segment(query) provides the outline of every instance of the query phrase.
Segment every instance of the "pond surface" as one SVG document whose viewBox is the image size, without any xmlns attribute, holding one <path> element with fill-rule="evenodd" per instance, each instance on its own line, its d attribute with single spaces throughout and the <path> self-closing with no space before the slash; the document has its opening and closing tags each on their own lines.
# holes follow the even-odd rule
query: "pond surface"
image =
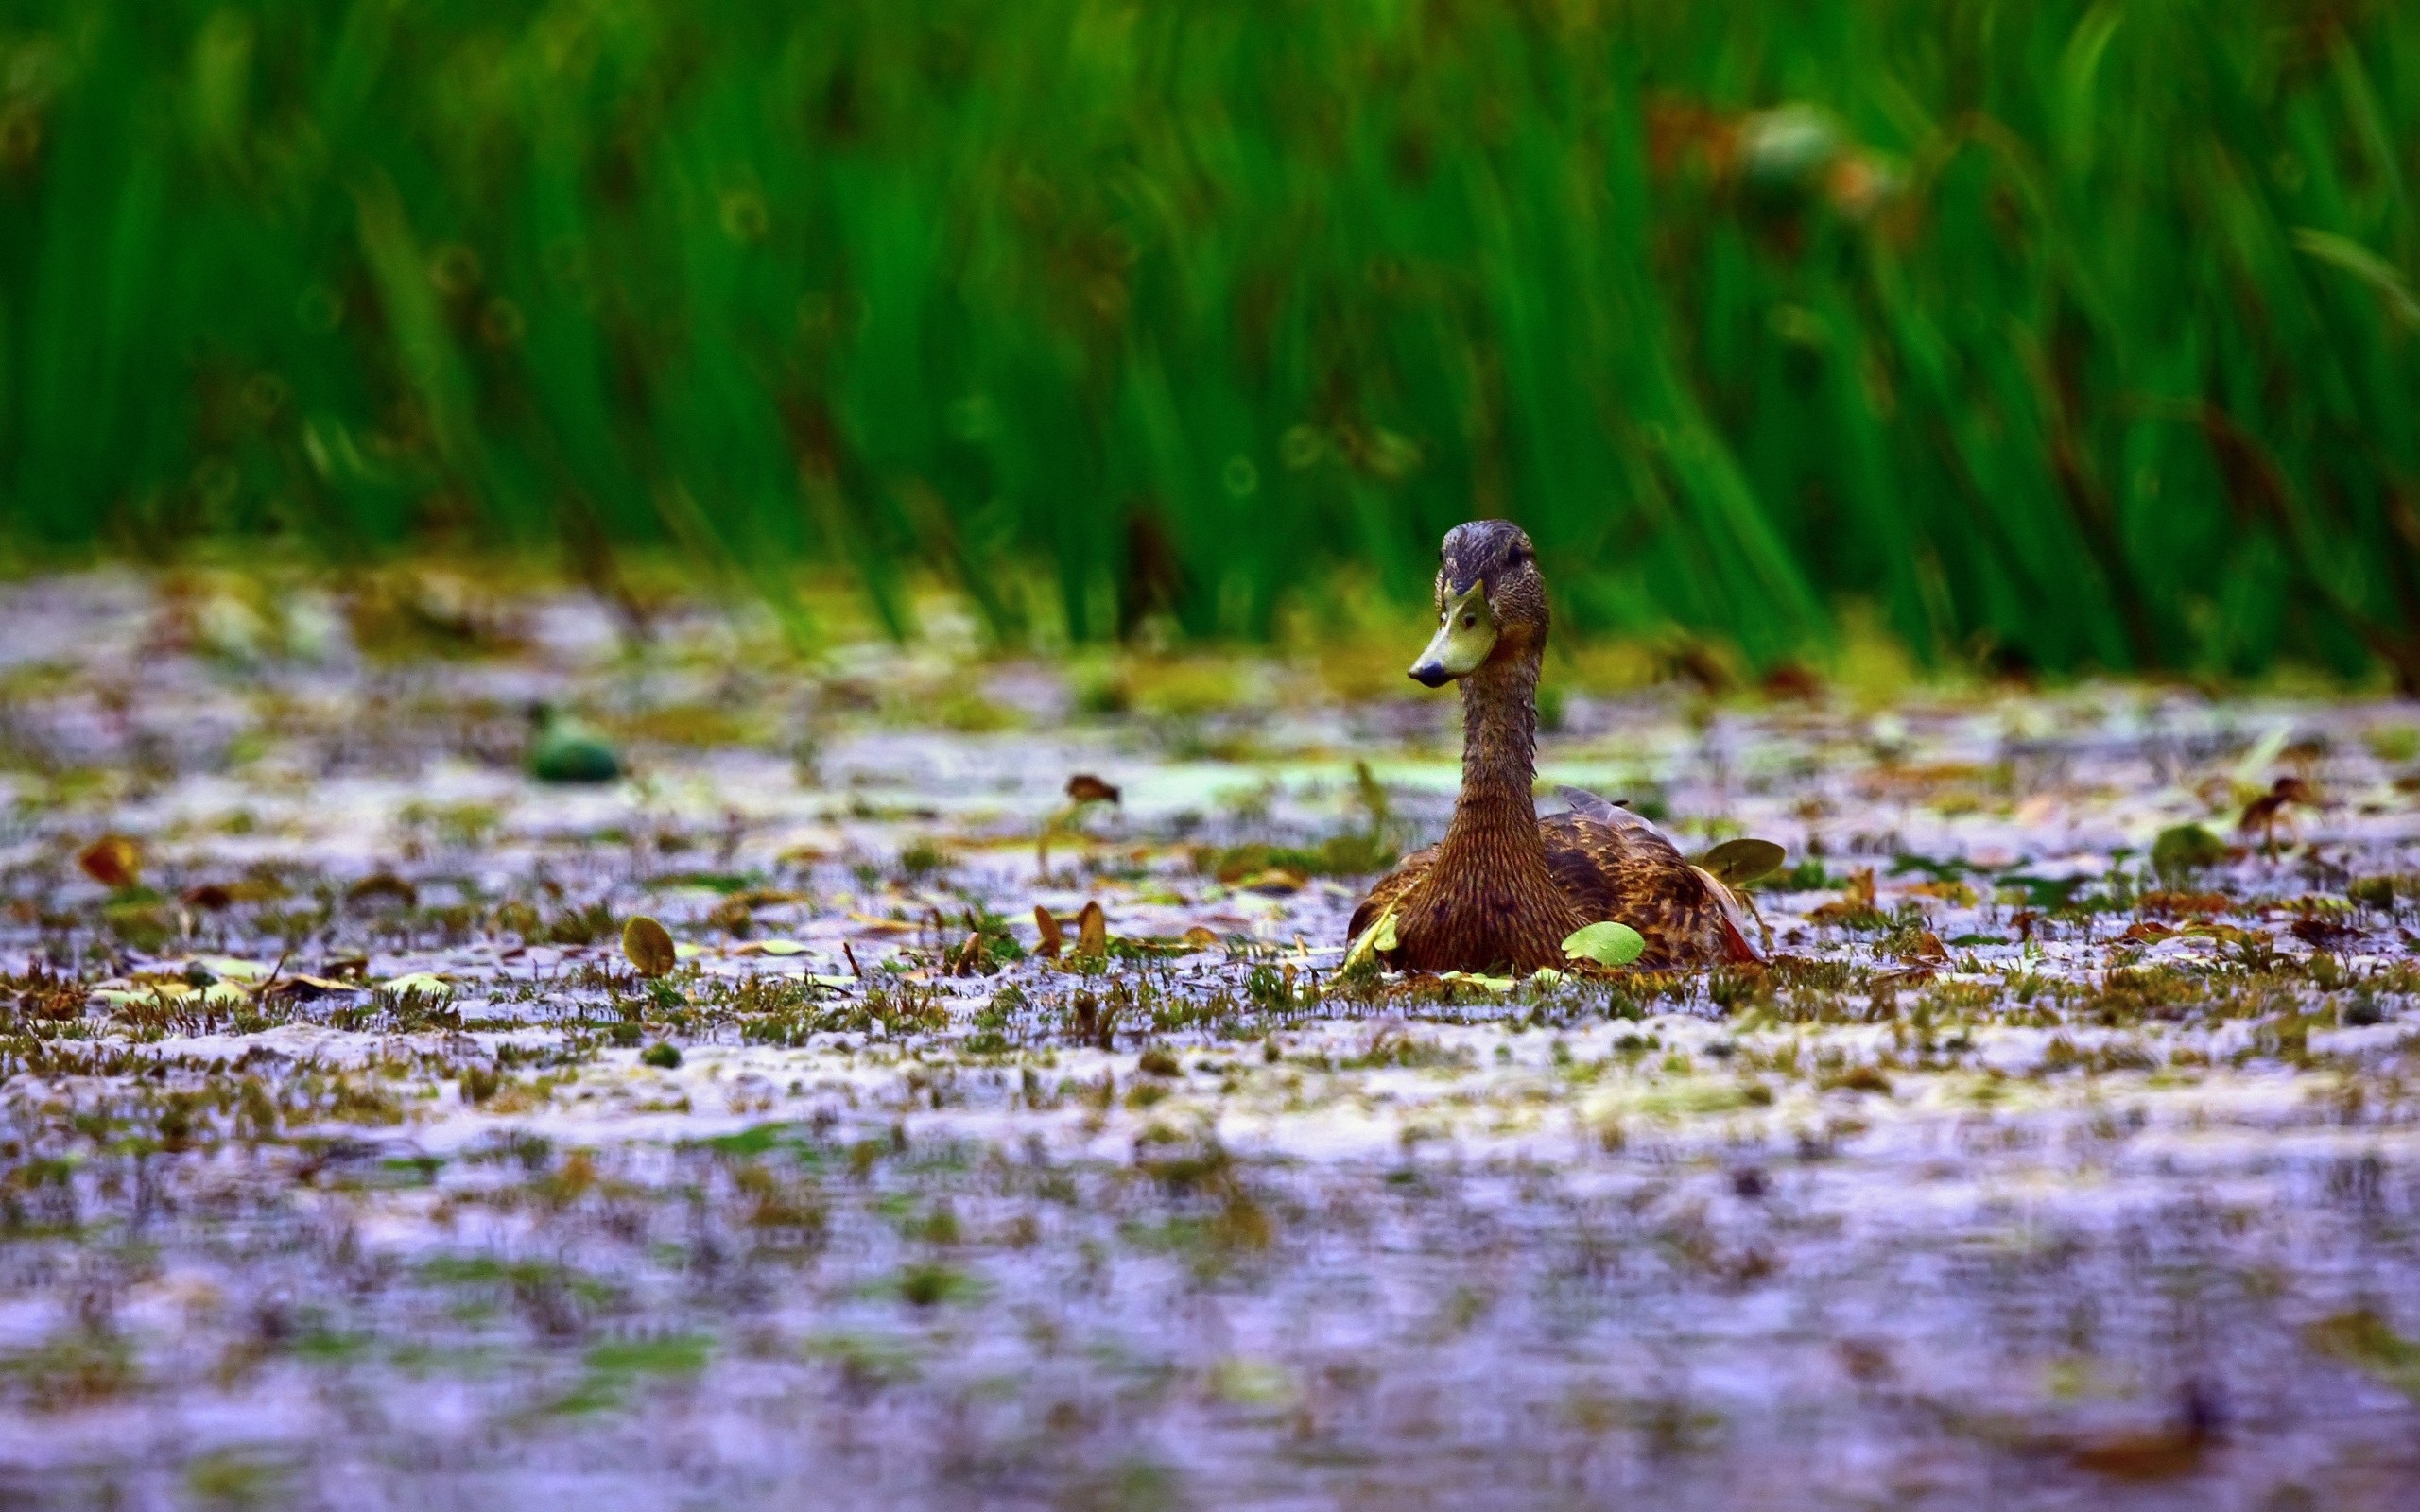
<svg viewBox="0 0 2420 1512">
<path fill-rule="evenodd" d="M 337 590 L 207 576 L 52 577 L 0 592 L 0 1501 L 52 1506 L 1923 1507 L 2411 1507 L 2420 1488 L 2420 707 L 2118 685 L 1913 694 L 1892 703 L 1556 687 L 1541 776 L 1631 800 L 1695 850 L 1743 833 L 1783 842 L 1790 861 L 1755 894 L 1772 964 L 1758 971 L 1526 983 L 1338 976 L 1360 868 L 1441 831 L 1458 772 L 1450 698 L 1384 694 L 1357 667 L 1200 659 L 984 660 L 962 634 L 799 660 L 752 622 L 397 573 Z M 531 702 L 577 712 L 617 754 L 620 780 L 562 787 L 525 775 Z M 622 927 L 642 913 L 669 927 L 679 965 L 651 982 L 624 958 Z M 1106 942 L 1080 955 L 1079 918 L 1097 902 Z M 1063 926 L 1061 956 L 1043 959 L 1037 904 Z M 1076 804 L 1079 774 L 1119 792 Z"/>
</svg>

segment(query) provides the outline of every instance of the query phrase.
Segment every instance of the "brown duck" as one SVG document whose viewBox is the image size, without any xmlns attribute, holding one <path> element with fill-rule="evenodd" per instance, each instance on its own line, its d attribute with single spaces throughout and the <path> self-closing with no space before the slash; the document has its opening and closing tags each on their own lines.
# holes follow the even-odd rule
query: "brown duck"
<svg viewBox="0 0 2420 1512">
<path fill-rule="evenodd" d="M 1631 925 L 1646 939 L 1638 968 L 1691 967 L 1758 959 L 1741 929 L 1741 906 L 1725 883 L 1690 863 L 1662 832 L 1639 816 L 1578 789 L 1561 789 L 1571 810 L 1540 820 L 1534 806 L 1536 694 L 1548 627 L 1547 604 L 1530 540 L 1510 522 L 1488 520 L 1460 524 L 1444 538 L 1435 593 L 1441 627 L 1409 675 L 1431 689 L 1461 679 L 1464 730 L 1462 786 L 1444 839 L 1404 859 L 1357 909 L 1350 925 L 1354 939 L 1394 909 L 1396 947 L 1384 955 L 1392 967 L 1430 971 L 1533 970 L 1565 965 L 1563 940 L 1587 924 L 1611 919 Z"/>
</svg>

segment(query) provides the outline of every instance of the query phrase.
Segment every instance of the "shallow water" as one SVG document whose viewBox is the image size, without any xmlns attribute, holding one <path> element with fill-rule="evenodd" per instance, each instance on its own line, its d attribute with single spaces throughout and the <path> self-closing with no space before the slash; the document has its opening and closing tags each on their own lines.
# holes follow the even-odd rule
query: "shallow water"
<svg viewBox="0 0 2420 1512">
<path fill-rule="evenodd" d="M 0 1492 L 31 1505 L 519 1505 L 2403 1507 L 2420 1498 L 2420 1125 L 2414 1125 L 2420 708 L 2132 688 L 1925 695 L 1892 706 L 1567 693 L 1542 775 L 1631 799 L 1695 847 L 1741 832 L 1783 841 L 1798 872 L 1759 890 L 1768 971 L 1544 985 L 1333 980 L 1359 879 L 1233 846 L 1429 838 L 1456 779 L 1449 699 L 1343 700 L 1315 666 L 1141 661 L 1049 666 L 868 644 L 802 666 L 749 624 L 668 611 L 637 644 L 596 603 L 407 579 L 376 601 L 209 579 L 76 577 L 0 589 Z M 634 775 L 600 788 L 543 787 L 519 770 L 531 698 L 575 706 L 610 732 Z M 1103 904 L 1111 954 L 1087 968 L 1034 959 L 1036 903 L 1069 920 Z M 686 946 L 679 971 L 650 986 L 623 960 L 620 925 L 643 912 Z M 2204 818 L 2229 853 L 2163 879 L 2144 859 L 2163 828 Z M 2272 838 L 2233 829 L 2241 804 L 2288 773 L 2311 784 Z M 78 853 L 106 833 L 131 839 L 140 876 L 105 885 Z M 1119 785 L 1122 801 L 1066 812 L 1077 772 Z"/>
</svg>

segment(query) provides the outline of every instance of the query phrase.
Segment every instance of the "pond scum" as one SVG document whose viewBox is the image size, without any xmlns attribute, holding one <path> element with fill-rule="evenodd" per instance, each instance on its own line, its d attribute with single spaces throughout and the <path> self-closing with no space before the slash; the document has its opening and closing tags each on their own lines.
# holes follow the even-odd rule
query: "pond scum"
<svg viewBox="0 0 2420 1512">
<path fill-rule="evenodd" d="M 1451 981 L 1341 970 L 1343 921 L 1368 874 L 1441 826 L 1456 766 L 1443 701 L 1369 696 L 1312 661 L 1124 658 L 1057 667 L 875 640 L 803 665 L 767 626 L 669 606 L 633 641 L 597 601 L 398 579 L 374 594 L 191 576 L 46 579 L 0 594 L 0 1492 L 23 1505 L 1409 1505 L 2408 1507 L 2420 1493 L 2419 709 L 2122 685 L 1920 690 L 1880 713 L 1811 684 L 1778 696 L 1597 692 L 1564 667 L 1541 775 L 1628 798 L 1698 850 L 1743 831 L 1784 840 L 1789 867 L 1755 894 L 1769 964 L 1705 974 Z M 613 747 L 620 778 L 568 787 L 524 775 L 529 704 L 544 700 Z M 381 638 L 399 593 L 458 644 Z"/>
</svg>

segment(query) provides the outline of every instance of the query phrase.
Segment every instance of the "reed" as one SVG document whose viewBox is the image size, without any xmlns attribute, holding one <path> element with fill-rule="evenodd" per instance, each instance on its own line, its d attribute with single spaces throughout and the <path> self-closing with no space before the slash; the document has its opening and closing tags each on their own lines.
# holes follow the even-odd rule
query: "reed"
<svg viewBox="0 0 2420 1512">
<path fill-rule="evenodd" d="M 1280 605 L 1353 568 L 1417 595 L 1444 526 L 1479 512 L 1522 520 L 1578 628 L 1726 642 L 1761 665 L 1819 645 L 1852 599 L 1927 659 L 2242 673 L 2286 657 L 2420 683 L 2420 7 L 2352 0 L 1201 0 L 1179 6 L 1085 0 L 13 0 L 0 19 L 0 537 L 21 554 L 164 551 L 199 538 L 274 538 L 341 562 L 436 541 L 563 552 L 584 572 L 632 550 L 689 558 L 779 598 L 802 572 L 847 570 L 901 629 L 908 576 L 935 567 L 961 580 L 1002 636 L 1110 637 L 1161 613 L 1196 636 L 1262 634 Z"/>
</svg>

